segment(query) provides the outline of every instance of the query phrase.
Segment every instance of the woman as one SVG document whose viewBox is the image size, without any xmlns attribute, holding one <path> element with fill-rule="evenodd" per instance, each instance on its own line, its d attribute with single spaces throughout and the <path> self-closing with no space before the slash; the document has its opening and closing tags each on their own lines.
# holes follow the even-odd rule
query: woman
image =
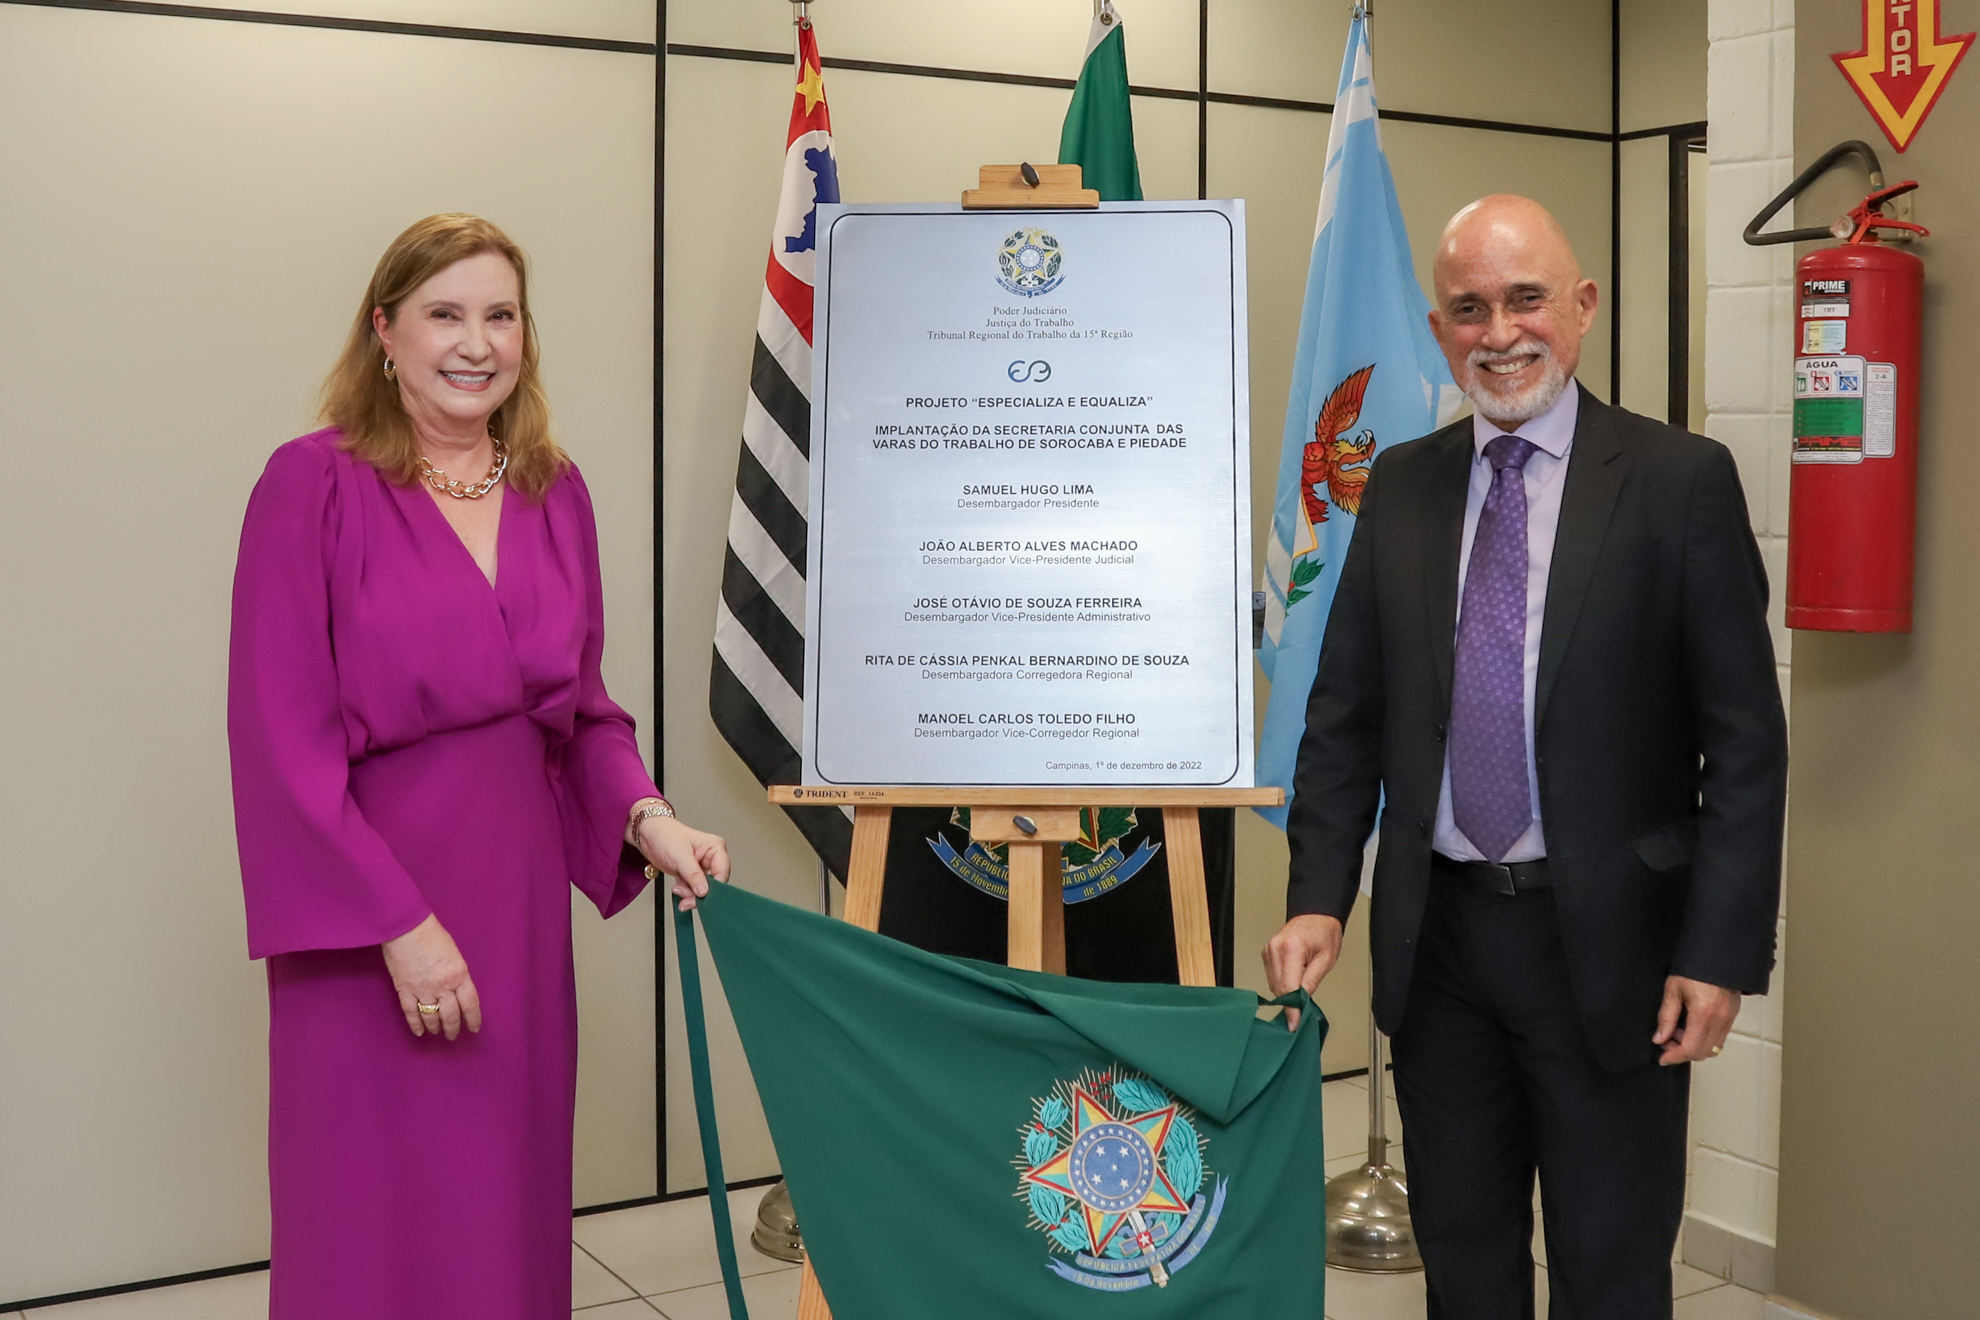
<svg viewBox="0 0 1980 1320">
<path fill-rule="evenodd" d="M 468 215 L 436 215 L 411 226 L 383 255 L 323 396 L 327 428 L 277 449 L 248 504 L 235 583 L 228 719 L 251 956 L 267 959 L 271 1009 L 270 1179 L 273 1220 L 271 1315 L 278 1320 L 535 1320 L 568 1314 L 576 1009 L 567 884 L 575 884 L 609 917 L 661 870 L 688 899 L 728 873 L 724 841 L 677 822 L 640 763 L 631 721 L 601 686 L 602 608 L 596 530 L 584 481 L 550 437 L 522 251 L 494 225 Z"/>
</svg>

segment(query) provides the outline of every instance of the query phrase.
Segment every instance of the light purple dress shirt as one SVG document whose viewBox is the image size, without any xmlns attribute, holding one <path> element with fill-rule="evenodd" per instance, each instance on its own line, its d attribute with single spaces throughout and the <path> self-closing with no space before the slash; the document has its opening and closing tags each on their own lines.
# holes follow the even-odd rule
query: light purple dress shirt
<svg viewBox="0 0 1980 1320">
<path fill-rule="evenodd" d="M 1535 860 L 1546 855 L 1535 762 L 1534 705 L 1546 595 L 1568 461 L 1578 414 L 1578 387 L 1572 379 L 1548 411 L 1506 432 L 1475 412 L 1472 419 L 1474 447 L 1461 542 L 1457 597 L 1462 611 L 1463 590 L 1480 515 L 1493 478 L 1493 467 L 1484 456 L 1485 445 L 1501 434 L 1517 434 L 1537 447 L 1523 468 L 1528 515 L 1527 611 L 1523 665 L 1526 751 L 1532 823 L 1503 859 L 1507 862 Z M 1457 826 L 1453 816 L 1449 754 L 1447 748 L 1433 838 L 1434 850 L 1456 860 L 1481 861 L 1486 859 Z"/>
</svg>

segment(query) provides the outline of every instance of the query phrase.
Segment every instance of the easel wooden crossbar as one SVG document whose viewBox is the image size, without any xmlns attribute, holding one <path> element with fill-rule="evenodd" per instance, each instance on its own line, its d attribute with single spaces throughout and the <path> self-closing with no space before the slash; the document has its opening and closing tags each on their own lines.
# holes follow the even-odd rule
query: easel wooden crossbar
<svg viewBox="0 0 1980 1320">
<path fill-rule="evenodd" d="M 778 806 L 850 806 L 855 814 L 844 919 L 867 930 L 878 930 L 893 808 L 968 805 L 972 841 L 1007 845 L 1009 858 L 1007 961 L 1011 967 L 1065 974 L 1061 844 L 1080 838 L 1080 809 L 1101 803 L 1162 809 L 1180 984 L 1215 985 L 1214 951 L 1211 937 L 1199 814 L 1203 807 L 1278 806 L 1285 800 L 1278 788 L 1249 789 L 1082 787 L 834 787 L 776 786 L 769 789 L 769 801 Z M 830 1320 L 830 1312 L 808 1258 L 801 1283 L 798 1320 Z"/>
</svg>

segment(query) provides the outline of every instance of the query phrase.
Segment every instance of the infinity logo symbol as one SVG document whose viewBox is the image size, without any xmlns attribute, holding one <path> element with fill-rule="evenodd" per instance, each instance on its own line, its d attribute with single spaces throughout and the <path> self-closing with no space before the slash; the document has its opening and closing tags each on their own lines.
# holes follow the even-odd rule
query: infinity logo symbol
<svg viewBox="0 0 1980 1320">
<path fill-rule="evenodd" d="M 1051 363 L 1041 360 L 1030 361 L 1018 360 L 1012 362 L 1007 368 L 1007 375 L 1013 382 L 1024 383 L 1042 383 L 1050 379 L 1052 372 Z"/>
</svg>

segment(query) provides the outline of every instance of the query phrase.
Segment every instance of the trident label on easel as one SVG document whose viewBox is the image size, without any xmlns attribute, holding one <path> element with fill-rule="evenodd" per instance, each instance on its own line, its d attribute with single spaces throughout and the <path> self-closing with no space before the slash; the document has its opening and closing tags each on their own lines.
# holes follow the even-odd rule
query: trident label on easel
<svg viewBox="0 0 1980 1320">
<path fill-rule="evenodd" d="M 1251 785 L 1252 776 L 1248 418 L 1242 202 L 1113 203 L 1097 211 L 973 211 L 937 206 L 821 207 L 808 544 L 804 766 L 806 784 Z"/>
</svg>

